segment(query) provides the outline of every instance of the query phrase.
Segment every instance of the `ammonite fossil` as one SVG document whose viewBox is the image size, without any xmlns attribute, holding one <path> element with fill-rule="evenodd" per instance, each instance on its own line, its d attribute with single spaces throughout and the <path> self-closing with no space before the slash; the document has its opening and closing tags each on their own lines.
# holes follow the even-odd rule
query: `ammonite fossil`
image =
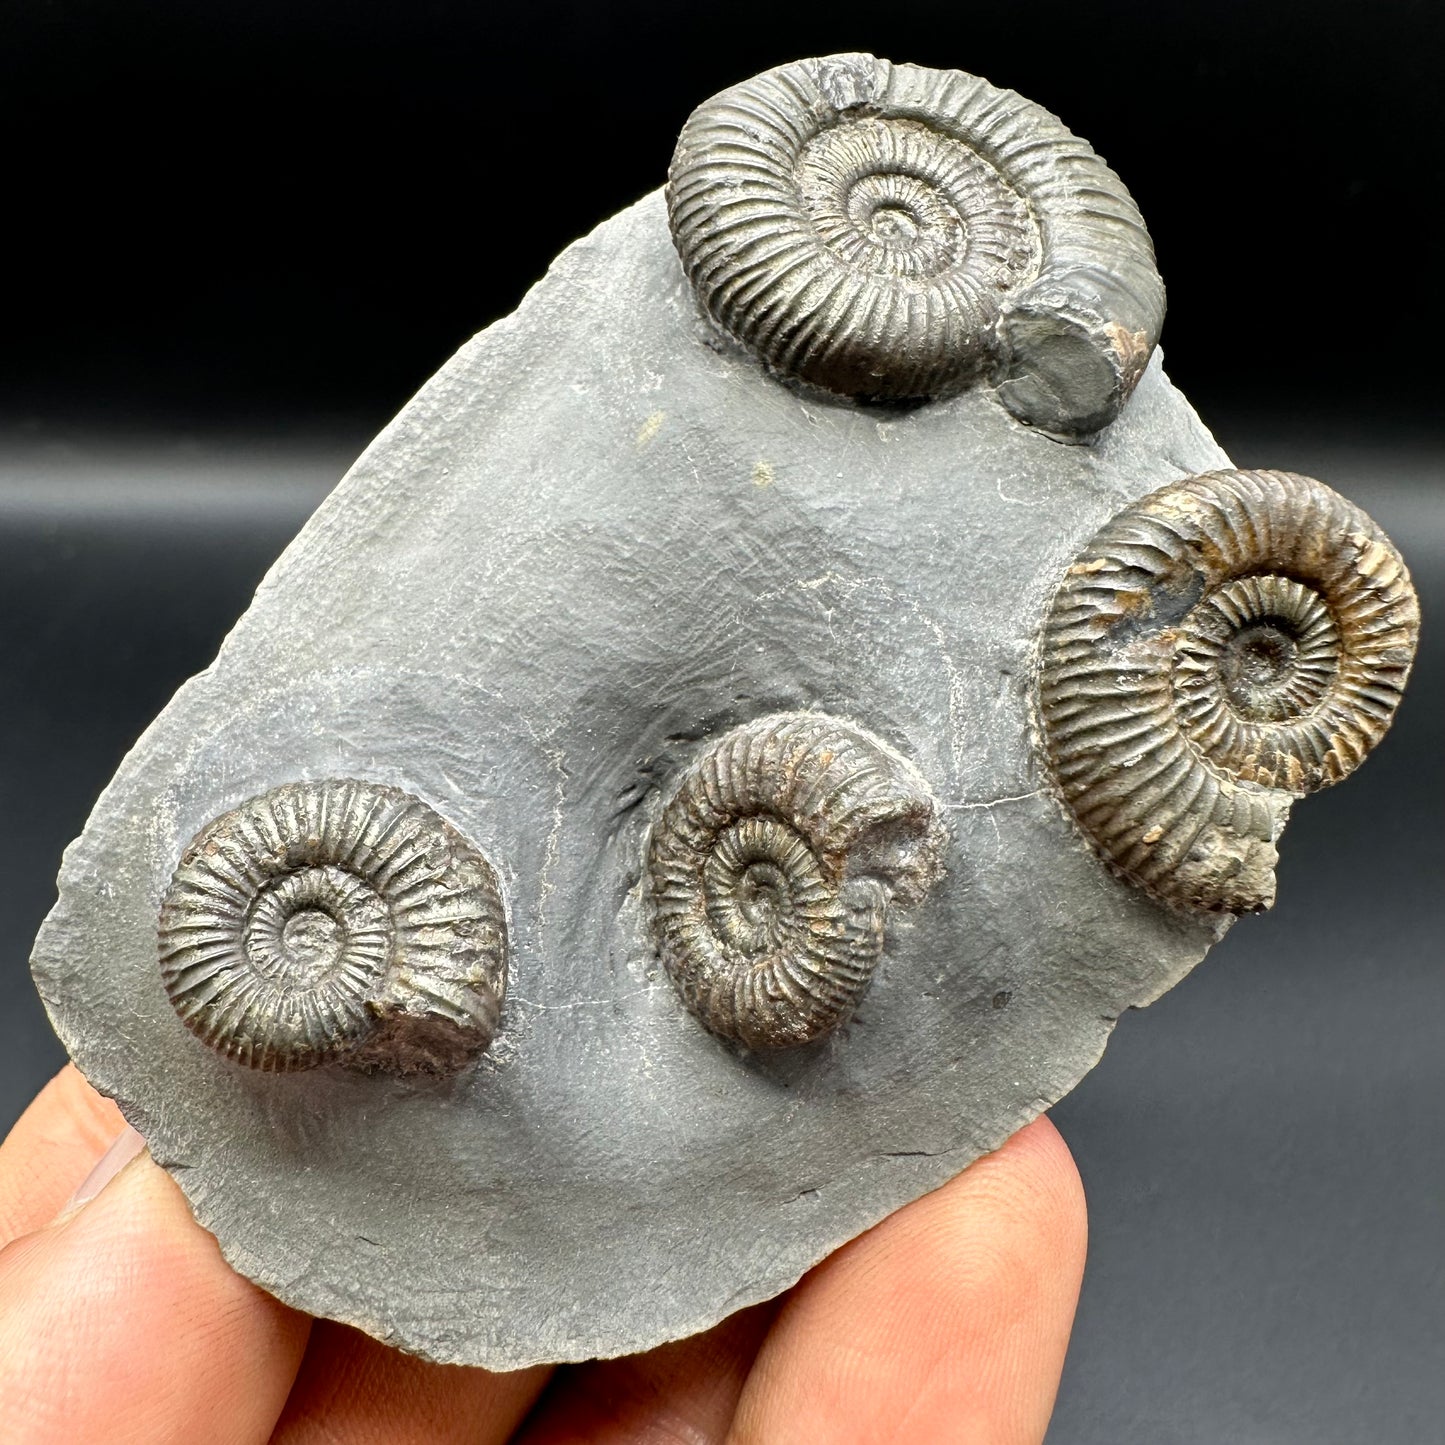
<svg viewBox="0 0 1445 1445">
<path fill-rule="evenodd" d="M 912 765 L 858 726 L 819 714 L 797 713 L 762 718 L 728 733 L 689 768 L 652 828 L 646 854 L 653 931 L 661 957 L 684 999 L 709 1030 L 755 1049 L 794 1046 L 826 1035 L 852 1014 L 882 954 L 888 904 L 919 902 L 941 869 L 942 833 L 927 785 Z"/>
<path fill-rule="evenodd" d="M 428 805 L 395 787 L 344 779 L 282 785 L 216 818 L 196 835 L 179 862 L 162 904 L 159 927 L 160 963 L 166 990 L 179 1016 L 198 1037 L 231 1060 L 262 1070 L 301 1070 L 332 1060 L 396 1071 L 455 1072 L 487 1047 L 496 1026 L 506 981 L 506 925 L 496 876 L 488 860 Z"/>
<path fill-rule="evenodd" d="M 1061 792 L 1084 830 L 1118 872 L 1170 902 L 1192 908 L 1238 912 L 1267 908 L 1274 897 L 1275 844 L 1295 797 L 1339 781 L 1361 763 L 1389 726 L 1410 669 L 1418 627 L 1418 607 L 1405 565 L 1390 542 L 1364 513 L 1322 483 L 1284 471 L 1220 471 L 1169 484 L 1129 507 L 1104 527 L 1069 568 L 1045 627 L 1039 694 L 1049 759 Z"/>
<path fill-rule="evenodd" d="M 720 325 L 777 371 L 844 395 L 875 399 L 932 397 L 990 379 L 1016 416 L 1053 434 L 1071 438 L 1092 434 L 1113 419 L 1139 379 L 1163 325 L 1164 297 L 1144 223 L 1122 182 L 1086 144 L 1033 102 L 962 72 L 932 70 L 853 54 L 787 64 L 724 91 L 698 108 L 681 131 L 666 192 L 675 244 L 703 305 Z"/>
</svg>

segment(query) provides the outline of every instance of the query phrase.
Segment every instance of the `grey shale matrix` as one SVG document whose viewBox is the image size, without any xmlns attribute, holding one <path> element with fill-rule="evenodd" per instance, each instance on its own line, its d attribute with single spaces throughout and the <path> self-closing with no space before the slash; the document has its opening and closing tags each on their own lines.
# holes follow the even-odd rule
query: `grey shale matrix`
<svg viewBox="0 0 1445 1445">
<path fill-rule="evenodd" d="M 570 246 L 517 310 L 466 345 L 382 433 L 277 563 L 210 668 L 184 686 L 128 756 L 67 857 L 33 970 L 59 1034 L 91 1082 L 119 1101 L 235 1267 L 284 1300 L 432 1359 L 501 1368 L 625 1353 L 685 1335 L 783 1289 L 839 1244 L 965 1167 L 1066 1093 L 1098 1059 L 1120 1011 L 1151 1002 L 1192 968 L 1239 914 L 1270 905 L 1279 837 L 1294 801 L 1356 768 L 1387 729 L 1411 664 L 1419 615 L 1404 562 L 1375 524 L 1326 485 L 1285 471 L 1237 471 L 1160 367 L 1163 288 L 1138 208 L 1104 161 L 1039 106 L 967 75 L 844 55 L 785 65 L 713 97 L 685 123 L 666 185 Z"/>
</svg>

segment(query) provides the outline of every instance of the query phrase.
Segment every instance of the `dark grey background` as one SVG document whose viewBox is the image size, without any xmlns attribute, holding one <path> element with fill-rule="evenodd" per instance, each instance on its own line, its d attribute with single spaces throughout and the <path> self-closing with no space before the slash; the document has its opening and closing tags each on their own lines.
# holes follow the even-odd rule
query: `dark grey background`
<svg viewBox="0 0 1445 1445">
<path fill-rule="evenodd" d="M 1093 1212 L 1090 1266 L 1051 1441 L 1094 1445 L 1415 1443 L 1445 1438 L 1445 983 L 1440 966 L 1445 648 L 1445 428 L 1439 419 L 1441 307 L 1430 218 L 1440 187 L 1442 20 L 1429 4 L 1145 4 L 865 7 L 553 5 L 526 12 L 447 3 L 294 5 L 262 0 L 124 7 L 24 1 L 0 17 L 0 105 L 19 258 L 8 274 L 0 405 L 0 1128 L 61 1060 L 24 968 L 62 850 L 129 744 L 184 677 L 206 664 L 268 564 L 379 426 L 468 333 L 510 308 L 560 246 L 659 181 L 687 109 L 719 86 L 785 58 L 848 48 L 977 71 L 1049 105 L 1112 160 L 1146 210 L 1170 292 L 1166 364 L 1239 464 L 1290 466 L 1328 479 L 1374 512 L 1413 565 L 1425 613 L 1424 652 L 1396 729 L 1357 780 L 1299 806 L 1284 844 L 1277 909 L 1242 923 L 1181 987 L 1121 1025 L 1103 1063 L 1054 1114 L 1080 1161 Z"/>
</svg>

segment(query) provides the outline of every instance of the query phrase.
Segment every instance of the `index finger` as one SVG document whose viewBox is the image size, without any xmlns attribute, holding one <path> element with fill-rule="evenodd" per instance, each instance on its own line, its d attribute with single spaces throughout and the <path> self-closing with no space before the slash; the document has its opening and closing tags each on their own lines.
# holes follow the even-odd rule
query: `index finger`
<svg viewBox="0 0 1445 1445">
<path fill-rule="evenodd" d="M 1086 1234 L 1083 1188 L 1067 1147 L 1048 1119 L 1040 1118 L 939 1189 L 905 1207 L 822 1262 L 795 1288 L 760 1352 L 737 1410 L 729 1445 L 928 1441 L 1036 1445 L 1044 1436 L 1054 1401 L 1082 1276 Z"/>
<path fill-rule="evenodd" d="M 123 1132 L 126 1123 L 117 1106 L 94 1090 L 72 1064 L 66 1064 L 31 1103 L 0 1146 L 0 1247 L 54 1219 L 113 1141 Z"/>
</svg>

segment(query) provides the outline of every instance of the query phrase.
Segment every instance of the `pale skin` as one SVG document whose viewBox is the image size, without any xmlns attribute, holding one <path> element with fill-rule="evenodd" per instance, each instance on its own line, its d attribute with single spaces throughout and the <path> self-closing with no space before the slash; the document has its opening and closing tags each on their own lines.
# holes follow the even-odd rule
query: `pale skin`
<svg viewBox="0 0 1445 1445">
<path fill-rule="evenodd" d="M 0 1148 L 0 1415 L 10 1445 L 463 1445 L 915 1445 L 1035 1445 L 1045 1437 L 1084 1267 L 1086 1229 L 1082 1186 L 1066 1146 L 1048 1119 L 1039 1119 L 943 1187 L 905 1207 L 822 1262 L 779 1301 L 744 1311 L 701 1335 L 619 1361 L 502 1374 L 428 1364 L 386 1348 L 357 1331 L 293 1311 L 231 1272 L 168 1176 L 141 1151 L 78 1210 L 66 1205 L 125 1126 L 118 1111 L 68 1066 L 38 1096 Z"/>
</svg>

